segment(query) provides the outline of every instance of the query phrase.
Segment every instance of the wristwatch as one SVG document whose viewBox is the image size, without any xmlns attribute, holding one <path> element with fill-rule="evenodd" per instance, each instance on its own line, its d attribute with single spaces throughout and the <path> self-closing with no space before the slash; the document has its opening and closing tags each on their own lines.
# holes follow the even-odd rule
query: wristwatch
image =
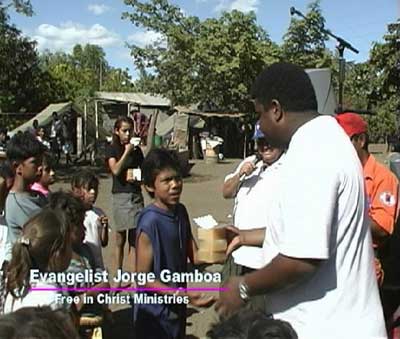
<svg viewBox="0 0 400 339">
<path fill-rule="evenodd" d="M 249 288 L 247 284 L 245 282 L 243 278 L 239 283 L 238 287 L 239 289 L 239 295 L 240 297 L 245 303 L 249 301 L 250 298 L 249 293 Z"/>
</svg>

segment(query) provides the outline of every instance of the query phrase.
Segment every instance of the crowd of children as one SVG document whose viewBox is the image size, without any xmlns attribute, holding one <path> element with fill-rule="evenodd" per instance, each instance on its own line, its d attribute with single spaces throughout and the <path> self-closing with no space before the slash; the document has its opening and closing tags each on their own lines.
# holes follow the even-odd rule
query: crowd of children
<svg viewBox="0 0 400 339">
<path fill-rule="evenodd" d="M 95 303 L 89 305 L 84 303 L 88 296 L 95 296 L 110 288 L 108 281 L 97 284 L 87 283 L 69 285 L 64 282 L 55 282 L 43 273 L 54 272 L 78 273 L 86 270 L 101 271 L 106 270 L 101 249 L 109 244 L 109 220 L 103 211 L 94 205 L 98 194 L 100 180 L 91 171 L 76 171 L 70 179 L 71 186 L 69 191 L 51 191 L 50 186 L 55 182 L 54 161 L 47 148 L 29 131 L 15 135 L 7 144 L 7 159 L 0 167 L 0 208 L 2 212 L 0 223 L 1 266 L 0 305 L 1 314 L 19 312 L 28 307 L 48 307 L 56 312 L 70 312 L 81 326 L 83 317 L 100 318 L 103 325 L 110 320 L 108 306 Z M 191 232 L 188 214 L 180 199 L 183 181 L 178 159 L 174 152 L 163 149 L 152 150 L 145 159 L 140 148 L 130 143 L 133 132 L 133 122 L 129 117 L 118 118 L 115 124 L 113 141 L 107 152 L 106 161 L 112 176 L 113 223 L 112 228 L 116 235 L 116 269 L 122 269 L 124 248 L 127 239 L 131 254 L 136 253 L 134 265 L 139 272 L 154 272 L 157 280 L 142 287 L 151 288 L 173 287 L 179 289 L 158 293 L 185 296 L 192 305 L 205 307 L 214 304 L 214 298 L 195 292 L 186 292 L 184 283 L 166 285 L 158 278 L 163 268 L 175 272 L 187 272 L 188 259 L 194 264 L 196 256 L 196 246 Z M 141 304 L 134 307 L 136 338 L 185 338 L 186 304 Z M 144 209 L 142 184 L 154 201 Z M 33 282 L 30 275 L 33 270 L 43 274 Z M 83 331 L 81 327 L 80 336 L 91 336 L 93 332 Z M 73 302 L 67 302 L 65 296 L 74 296 Z"/>
</svg>

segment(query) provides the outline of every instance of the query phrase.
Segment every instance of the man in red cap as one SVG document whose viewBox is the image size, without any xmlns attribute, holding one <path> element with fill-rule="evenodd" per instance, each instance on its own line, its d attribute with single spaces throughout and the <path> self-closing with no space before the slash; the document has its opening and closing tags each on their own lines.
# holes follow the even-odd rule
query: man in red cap
<svg viewBox="0 0 400 339">
<path fill-rule="evenodd" d="M 394 227 L 398 214 L 398 195 L 399 183 L 396 177 L 392 172 L 377 161 L 374 156 L 369 153 L 368 148 L 368 126 L 365 120 L 359 115 L 355 113 L 343 113 L 336 116 L 336 119 L 350 138 L 362 163 L 368 200 L 368 209 L 371 222 L 370 226 L 372 235 L 374 248 L 379 259 L 379 249 L 385 240 L 393 233 Z M 383 272 L 380 266 L 379 260 L 377 260 L 377 275 L 378 281 L 381 285 L 383 281 Z"/>
</svg>

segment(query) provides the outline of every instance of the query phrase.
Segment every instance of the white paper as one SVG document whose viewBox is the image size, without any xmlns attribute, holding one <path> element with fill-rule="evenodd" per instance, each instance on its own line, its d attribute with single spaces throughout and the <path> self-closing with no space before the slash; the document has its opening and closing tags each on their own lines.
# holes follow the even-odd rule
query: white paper
<svg viewBox="0 0 400 339">
<path fill-rule="evenodd" d="M 141 173 L 141 169 L 139 168 L 134 168 L 133 171 L 133 176 L 135 180 L 140 181 L 142 180 Z"/>
<path fill-rule="evenodd" d="M 5 259 L 7 243 L 8 227 L 5 225 L 0 225 L 0 269 Z"/>
<path fill-rule="evenodd" d="M 210 215 L 205 215 L 207 216 L 203 216 L 196 218 L 193 219 L 196 224 L 200 227 L 204 229 L 211 229 L 217 226 L 218 224 L 218 222 Z"/>
</svg>

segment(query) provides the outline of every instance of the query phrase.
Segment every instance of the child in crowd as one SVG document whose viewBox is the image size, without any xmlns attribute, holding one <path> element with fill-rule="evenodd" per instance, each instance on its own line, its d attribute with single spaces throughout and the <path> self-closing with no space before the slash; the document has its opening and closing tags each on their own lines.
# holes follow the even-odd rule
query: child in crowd
<svg viewBox="0 0 400 339">
<path fill-rule="evenodd" d="M 84 272 L 86 270 L 90 270 L 97 271 L 102 269 L 96 266 L 93 254 L 88 246 L 83 243 L 85 235 L 85 230 L 83 223 L 86 211 L 85 207 L 81 200 L 70 193 L 60 191 L 50 194 L 49 205 L 52 208 L 57 208 L 61 209 L 65 212 L 71 231 L 72 256 L 69 265 L 66 269 L 67 273 L 71 272 L 72 273 Z M 81 297 L 79 302 L 75 304 L 77 310 L 80 314 L 87 313 L 95 315 L 102 315 L 104 311 L 102 306 L 96 303 L 92 304 L 84 304 L 84 294 L 88 297 L 94 296 L 94 300 L 100 292 L 96 290 L 89 290 L 77 294 Z M 90 282 L 81 282 L 83 283 L 78 283 L 73 286 L 66 286 L 64 287 L 87 288 L 91 287 L 98 288 L 109 288 L 109 283 L 103 282 L 94 285 Z M 77 295 L 76 292 L 69 292 L 73 296 Z"/>
<path fill-rule="evenodd" d="M 143 163 L 142 170 L 145 187 L 150 196 L 154 199 L 153 203 L 144 209 L 139 218 L 136 245 L 136 266 L 138 272 L 153 272 L 159 280 L 161 270 L 167 269 L 173 272 L 183 273 L 187 271 L 187 265 L 188 257 L 193 263 L 196 246 L 192 236 L 188 214 L 184 205 L 179 202 L 183 186 L 180 167 L 176 153 L 163 149 L 154 149 L 148 154 Z M 186 316 L 186 304 L 140 304 L 135 306 L 135 322 L 136 338 L 146 338 L 151 339 L 155 338 L 176 339 L 185 338 Z M 169 286 L 158 280 L 153 283 L 148 283 L 143 287 L 160 289 L 171 287 L 184 289 L 173 291 L 160 291 L 159 294 L 179 295 L 188 297 L 190 303 L 196 306 L 208 306 L 215 300 L 211 297 L 205 298 L 202 294 L 184 291 L 186 285 L 182 283 L 173 283 Z"/>
<path fill-rule="evenodd" d="M 53 185 L 55 181 L 55 173 L 54 168 L 55 162 L 49 153 L 45 152 L 42 159 L 41 171 L 41 175 L 38 181 L 34 182 L 32 186 L 31 185 L 31 190 L 39 192 L 46 197 L 48 197 L 50 190 L 50 185 Z"/>
<path fill-rule="evenodd" d="M 38 178 L 41 174 L 40 170 L 42 162 L 42 158 L 46 148 L 29 132 L 16 134 L 10 141 L 7 147 L 7 157 L 15 173 L 14 181 L 6 200 L 5 209 L 5 216 L 8 227 L 8 241 L 13 245 L 21 234 L 22 226 L 34 215 L 40 211 L 43 206 L 47 203 L 47 199 L 41 194 L 30 189 L 30 187 Z M 10 252 L 6 257 L 9 259 Z"/>
<path fill-rule="evenodd" d="M 122 269 L 123 263 L 125 242 L 128 233 L 129 253 L 135 243 L 135 229 L 138 217 L 144 205 L 141 189 L 141 182 L 139 178 L 129 176 L 133 169 L 140 169 L 144 157 L 141 148 L 130 143 L 131 138 L 133 135 L 133 121 L 127 117 L 119 117 L 114 124 L 113 139 L 112 143 L 108 148 L 106 154 L 106 160 L 112 174 L 112 198 L 114 223 L 113 228 L 116 232 L 116 269 Z"/>
<path fill-rule="evenodd" d="M 59 288 L 59 286 L 38 276 L 38 281 L 31 281 L 31 270 L 36 269 L 40 272 L 63 272 L 68 266 L 70 262 L 72 253 L 71 240 L 71 232 L 66 218 L 64 212 L 58 209 L 49 209 L 45 208 L 26 223 L 23 227 L 21 235 L 13 246 L 12 253 L 12 258 L 8 265 L 5 280 L 5 290 L 2 291 L 2 298 L 4 302 L 0 302 L 3 313 L 9 313 L 24 307 L 33 306 L 41 306 L 46 305 L 54 309 L 64 306 L 59 299 L 60 292 L 56 291 L 33 291 L 29 288 Z"/>
<path fill-rule="evenodd" d="M 85 236 L 84 243 L 88 245 L 93 253 L 96 267 L 104 269 L 104 266 L 102 252 L 102 247 L 106 247 L 108 243 L 108 219 L 104 212 L 99 208 L 94 206 L 94 204 L 97 198 L 99 186 L 99 180 L 96 175 L 86 170 L 78 172 L 72 177 L 71 184 L 71 188 L 73 193 L 76 197 L 80 198 L 86 208 L 86 212 L 84 221 L 85 231 Z"/>
<path fill-rule="evenodd" d="M 297 339 L 298 337 L 292 326 L 288 322 L 275 319 L 268 317 L 265 313 L 257 311 L 257 312 L 246 309 L 240 311 L 230 318 L 214 325 L 207 333 L 207 337 L 210 339 Z"/>
<path fill-rule="evenodd" d="M 8 227 L 5 218 L 4 213 L 5 203 L 7 195 L 13 184 L 14 177 L 14 173 L 8 161 L 4 161 L 0 166 L 0 269 L 3 270 L 3 264 L 5 263 L 5 259 L 6 253 L 11 253 L 11 244 L 7 242 Z"/>
<path fill-rule="evenodd" d="M 39 126 L 36 132 L 36 136 L 39 141 L 49 150 L 50 150 L 50 142 L 46 139 L 45 134 L 45 128 L 43 126 Z"/>
<path fill-rule="evenodd" d="M 43 307 L 27 307 L 20 309 L 17 311 L 0 317 L 0 338 L 5 339 L 38 339 L 80 339 L 74 325 L 71 315 L 63 309 L 53 310 L 47 306 Z"/>
</svg>

